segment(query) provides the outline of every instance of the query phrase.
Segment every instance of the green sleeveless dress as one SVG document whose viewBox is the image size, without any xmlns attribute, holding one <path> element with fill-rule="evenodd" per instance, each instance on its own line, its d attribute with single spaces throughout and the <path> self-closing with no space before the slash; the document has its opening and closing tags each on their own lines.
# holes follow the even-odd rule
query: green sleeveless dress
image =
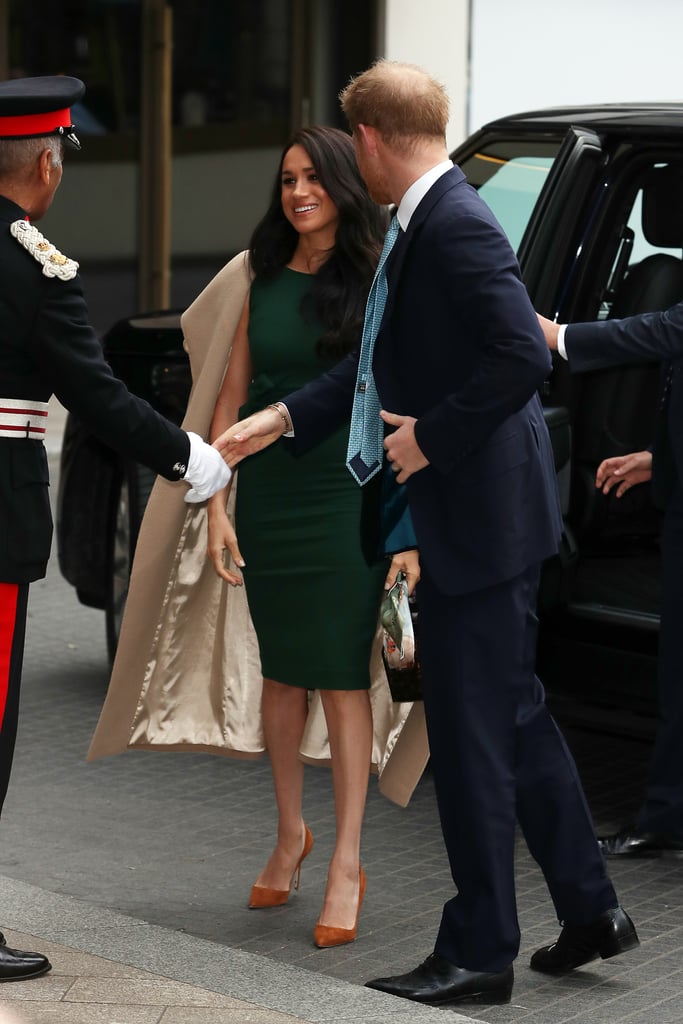
<svg viewBox="0 0 683 1024">
<path fill-rule="evenodd" d="M 308 451 L 295 457 L 279 442 L 241 462 L 237 473 L 236 532 L 246 566 L 243 572 L 249 606 L 259 645 L 263 676 L 282 683 L 310 689 L 352 690 L 369 688 L 369 660 L 387 566 L 381 560 L 369 567 L 360 550 L 361 489 L 345 467 L 348 432 L 347 425 Z M 240 418 L 280 398 L 318 376 L 325 368 L 314 350 L 322 328 L 301 315 L 301 303 L 310 286 L 310 275 L 285 268 L 274 280 L 253 282 L 250 297 L 249 341 L 253 374 L 247 402 L 240 412 Z"/>
</svg>

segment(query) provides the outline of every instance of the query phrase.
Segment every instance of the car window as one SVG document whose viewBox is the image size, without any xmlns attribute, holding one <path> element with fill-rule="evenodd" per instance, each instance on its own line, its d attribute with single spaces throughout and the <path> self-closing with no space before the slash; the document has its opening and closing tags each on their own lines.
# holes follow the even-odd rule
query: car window
<svg viewBox="0 0 683 1024">
<path fill-rule="evenodd" d="M 653 295 L 647 303 L 655 303 L 654 307 L 665 307 L 681 299 L 680 291 L 683 284 L 683 238 L 680 233 L 682 216 L 680 180 L 681 164 L 654 162 L 649 166 L 645 165 L 640 174 L 640 181 L 634 189 L 629 206 L 623 211 L 624 225 L 610 267 L 609 282 L 602 296 L 599 318 L 622 316 L 635 311 L 628 307 L 624 311 L 620 298 L 631 293 Z"/>
<path fill-rule="evenodd" d="M 489 142 L 460 164 L 469 181 L 490 207 L 509 238 L 513 248 L 517 251 L 550 170 L 560 148 L 561 140 L 543 141 L 520 139 Z"/>
<path fill-rule="evenodd" d="M 658 253 L 666 253 L 681 258 L 681 245 L 674 247 L 658 247 L 650 243 L 644 235 L 642 223 L 642 205 L 643 193 L 641 189 L 637 196 L 628 221 L 628 226 L 634 233 L 633 247 L 631 257 L 632 262 L 639 262 L 651 255 Z"/>
</svg>

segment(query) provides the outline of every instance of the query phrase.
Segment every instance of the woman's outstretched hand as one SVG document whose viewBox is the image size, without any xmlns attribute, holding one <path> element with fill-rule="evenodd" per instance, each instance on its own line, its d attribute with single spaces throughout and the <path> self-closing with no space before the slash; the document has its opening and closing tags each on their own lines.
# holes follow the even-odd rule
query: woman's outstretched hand
<svg viewBox="0 0 683 1024">
<path fill-rule="evenodd" d="M 213 446 L 220 452 L 228 466 L 232 468 L 244 458 L 267 447 L 281 437 L 286 430 L 286 425 L 283 417 L 276 409 L 266 408 L 236 423 L 213 441 Z"/>
</svg>

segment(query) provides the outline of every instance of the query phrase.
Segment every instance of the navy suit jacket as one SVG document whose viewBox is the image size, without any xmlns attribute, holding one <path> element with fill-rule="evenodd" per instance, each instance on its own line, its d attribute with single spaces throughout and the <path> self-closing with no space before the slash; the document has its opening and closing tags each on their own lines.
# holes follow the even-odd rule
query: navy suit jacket
<svg viewBox="0 0 683 1024">
<path fill-rule="evenodd" d="M 374 352 L 373 369 L 383 409 L 417 418 L 416 438 L 430 465 L 407 480 L 408 499 L 423 569 L 444 594 L 465 594 L 510 579 L 557 551 L 562 525 L 551 446 L 537 391 L 551 369 L 551 361 L 513 251 L 490 210 L 456 166 L 433 185 L 412 216 L 407 232 L 399 238 L 387 262 L 388 300 Z M 325 375 L 285 399 L 295 428 L 297 446 L 310 446 L 350 416 L 358 361 L 357 350 Z"/>
<path fill-rule="evenodd" d="M 568 325 L 565 334 L 565 343 L 570 369 L 574 372 L 585 372 L 630 363 L 658 361 L 664 363 L 664 387 L 653 449 L 653 493 L 656 503 L 663 508 L 683 481 L 683 351 L 683 301 L 664 312 L 647 313 L 623 319 Z"/>
</svg>

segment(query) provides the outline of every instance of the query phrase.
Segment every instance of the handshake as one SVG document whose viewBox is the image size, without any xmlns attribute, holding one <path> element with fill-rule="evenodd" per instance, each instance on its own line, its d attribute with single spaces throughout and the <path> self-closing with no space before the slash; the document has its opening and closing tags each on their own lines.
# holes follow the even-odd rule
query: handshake
<svg viewBox="0 0 683 1024">
<path fill-rule="evenodd" d="M 191 486 L 184 499 L 188 503 L 203 502 L 228 485 L 232 475 L 232 469 L 245 457 L 263 449 L 271 444 L 291 427 L 284 413 L 284 406 L 279 405 L 266 408 L 235 424 L 222 434 L 210 445 L 205 442 L 196 433 L 188 432 L 190 443 L 190 455 L 184 479 Z"/>
</svg>

